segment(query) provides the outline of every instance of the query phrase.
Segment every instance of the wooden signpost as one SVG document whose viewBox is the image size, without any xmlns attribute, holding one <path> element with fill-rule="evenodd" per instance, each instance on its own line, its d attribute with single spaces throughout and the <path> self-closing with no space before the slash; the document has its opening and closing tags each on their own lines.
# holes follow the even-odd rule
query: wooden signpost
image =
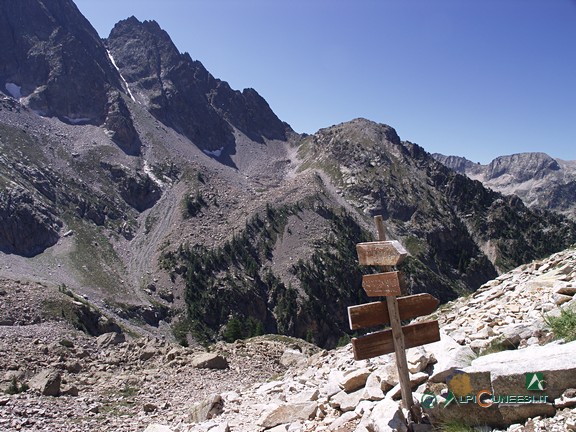
<svg viewBox="0 0 576 432">
<path fill-rule="evenodd" d="M 356 246 L 360 264 L 380 266 L 382 273 L 363 276 L 362 286 L 369 297 L 386 297 L 385 301 L 373 302 L 348 308 L 350 328 L 354 330 L 388 324 L 392 328 L 351 339 L 355 360 L 361 360 L 395 352 L 403 404 L 404 408 L 413 412 L 414 404 L 411 390 L 405 349 L 441 340 L 437 321 L 429 321 L 402 326 L 401 321 L 428 314 L 434 311 L 440 302 L 429 294 L 421 294 L 399 297 L 405 289 L 405 285 L 402 273 L 397 271 L 391 271 L 391 266 L 396 266 L 406 258 L 407 252 L 398 241 L 386 241 L 384 226 L 382 216 L 376 216 L 375 220 L 379 238 L 378 242 L 360 243 Z"/>
</svg>

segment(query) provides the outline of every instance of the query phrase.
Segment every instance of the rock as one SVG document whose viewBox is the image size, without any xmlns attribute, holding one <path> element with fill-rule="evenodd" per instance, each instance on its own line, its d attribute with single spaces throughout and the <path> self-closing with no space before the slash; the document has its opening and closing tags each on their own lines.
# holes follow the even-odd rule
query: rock
<svg viewBox="0 0 576 432">
<path fill-rule="evenodd" d="M 59 229 L 63 225 L 56 215 L 56 210 L 47 206 L 27 191 L 18 187 L 8 189 L 0 195 L 0 252 L 11 253 L 27 257 L 32 257 L 42 252 L 47 248 L 57 243 L 59 239 Z"/>
<path fill-rule="evenodd" d="M 146 361 L 150 359 L 156 355 L 158 351 L 156 347 L 152 345 L 148 345 L 142 349 L 140 353 L 139 358 L 141 361 Z"/>
<path fill-rule="evenodd" d="M 52 117 L 57 117 L 72 124 L 85 123 L 100 124 L 105 112 L 108 91 L 112 88 L 122 89 L 119 75 L 109 60 L 103 42 L 96 31 L 86 21 L 76 8 L 60 2 L 50 2 L 48 6 L 38 2 L 31 2 L 26 9 L 26 13 L 29 18 L 25 24 L 17 20 L 22 12 L 14 5 L 6 5 L 0 18 L 0 28 L 18 28 L 13 37 L 3 43 L 0 58 L 4 75 L 18 77 L 16 82 L 23 88 L 22 102 L 31 109 Z M 56 26 L 55 22 L 67 24 Z"/>
<path fill-rule="evenodd" d="M 555 399 L 554 404 L 557 409 L 571 408 L 576 407 L 576 389 L 572 388 L 573 389 L 568 389 L 564 392 L 560 398 Z"/>
<path fill-rule="evenodd" d="M 552 297 L 553 300 L 556 305 L 561 305 L 571 301 L 573 298 L 574 297 L 570 295 L 558 294 L 554 294 Z"/>
<path fill-rule="evenodd" d="M 480 357 L 472 361 L 472 365 L 464 370 L 468 374 L 491 372 L 493 390 L 498 394 L 522 394 L 526 392 L 526 373 L 539 372 L 543 374 L 545 382 L 545 392 L 551 401 L 555 398 L 559 398 L 567 388 L 576 387 L 576 341 L 565 344 L 550 344 L 543 346 L 531 346 L 521 350 L 500 352 Z"/>
<path fill-rule="evenodd" d="M 399 383 L 398 383 L 387 392 L 386 397 L 387 398 L 394 400 L 400 400 L 401 398 L 401 387 Z"/>
<path fill-rule="evenodd" d="M 40 391 L 42 395 L 47 396 L 60 396 L 61 374 L 57 371 L 53 369 L 47 369 L 42 371 L 36 375 L 30 380 L 28 384 L 30 388 Z"/>
<path fill-rule="evenodd" d="M 115 92 L 111 92 L 108 98 L 106 109 L 107 115 L 105 122 L 105 128 L 109 131 L 111 139 L 127 154 L 137 156 L 140 152 L 140 143 L 137 132 L 134 127 L 133 121 L 129 110 L 119 91 Z"/>
<path fill-rule="evenodd" d="M 196 368 L 217 369 L 224 369 L 228 368 L 228 361 L 223 356 L 212 353 L 206 353 L 194 357 L 191 361 L 191 365 Z"/>
<path fill-rule="evenodd" d="M 76 374 L 82 371 L 82 367 L 80 363 L 76 361 L 76 362 L 69 363 L 65 365 L 66 370 L 70 373 Z"/>
<path fill-rule="evenodd" d="M 159 424 L 149 424 L 144 431 L 145 432 L 174 432 L 172 431 L 174 430 L 167 426 Z"/>
<path fill-rule="evenodd" d="M 263 414 L 258 423 L 258 425 L 264 428 L 272 428 L 272 427 L 287 423 L 291 423 L 298 420 L 308 420 L 315 417 L 318 406 L 314 401 L 309 403 L 291 404 L 281 405 L 269 412 Z"/>
<path fill-rule="evenodd" d="M 377 402 L 365 400 L 362 400 L 356 407 L 354 411 L 359 415 L 364 416 L 365 416 L 370 413 Z"/>
<path fill-rule="evenodd" d="M 469 347 L 460 345 L 454 341 L 451 337 L 441 332 L 441 341 L 427 345 L 427 350 L 433 353 L 438 362 L 432 366 L 432 373 L 430 377 L 430 381 L 435 382 L 445 382 L 446 378 L 456 370 L 469 366 L 472 360 L 477 356 Z"/>
<path fill-rule="evenodd" d="M 282 381 L 270 381 L 272 382 L 265 383 L 258 387 L 257 391 L 257 394 L 265 394 L 276 393 L 281 392 L 284 384 Z"/>
<path fill-rule="evenodd" d="M 188 418 L 191 423 L 200 423 L 213 418 L 219 415 L 223 412 L 224 402 L 220 395 L 215 395 L 211 397 L 194 405 L 190 409 Z"/>
<path fill-rule="evenodd" d="M 341 391 L 340 383 L 343 378 L 343 373 L 338 370 L 331 370 L 328 375 L 328 379 L 326 383 L 322 386 L 320 390 L 320 394 L 328 398 L 329 398 Z"/>
<path fill-rule="evenodd" d="M 99 414 L 100 412 L 101 405 L 99 404 L 94 404 L 90 406 L 87 411 L 89 413 L 95 414 Z"/>
<path fill-rule="evenodd" d="M 376 404 L 370 416 L 370 427 L 373 432 L 407 432 L 408 430 L 407 423 L 403 413 L 398 404 L 390 399 L 386 398 Z"/>
<path fill-rule="evenodd" d="M 422 372 L 421 372 L 413 374 L 409 374 L 409 378 L 411 387 L 414 388 L 427 381 L 429 377 L 427 373 Z"/>
<path fill-rule="evenodd" d="M 537 403 L 515 405 L 505 404 L 495 404 L 488 408 L 477 408 L 472 404 L 467 406 L 467 417 L 473 416 L 481 424 L 501 427 L 537 416 L 554 416 L 555 409 L 551 402 L 562 394 L 567 387 L 576 386 L 576 341 L 565 345 L 551 344 L 544 346 L 532 346 L 521 350 L 500 352 L 483 356 L 473 360 L 472 365 L 463 369 L 463 373 L 456 379 L 460 386 L 454 387 L 454 377 L 448 384 L 455 394 L 473 394 L 480 389 L 488 389 L 494 395 L 518 395 L 524 397 L 537 397 Z M 542 378 L 531 374 L 535 372 L 541 373 L 544 380 L 542 387 L 538 390 L 538 380 Z M 528 389 L 527 379 L 537 378 L 533 385 L 534 389 Z"/>
<path fill-rule="evenodd" d="M 291 400 L 291 402 L 302 403 L 319 400 L 318 399 L 320 393 L 318 389 L 310 389 L 312 390 L 307 390 L 300 392 L 298 392 L 296 396 Z"/>
<path fill-rule="evenodd" d="M 373 373 L 377 374 L 381 380 L 381 389 L 385 392 L 394 386 L 399 383 L 398 370 L 395 362 L 391 358 L 387 363 L 383 365 L 378 367 Z"/>
<path fill-rule="evenodd" d="M 476 340 L 472 340 L 468 347 L 473 350 L 475 352 L 480 352 L 490 345 L 490 341 L 486 339 L 474 339 Z"/>
<path fill-rule="evenodd" d="M 284 425 L 279 425 L 269 429 L 266 429 L 267 432 L 288 432 L 289 428 L 289 425 L 287 424 L 282 424 Z"/>
<path fill-rule="evenodd" d="M 540 331 L 540 326 L 534 324 L 530 325 L 522 324 L 512 324 L 514 325 L 507 326 L 502 329 L 502 332 L 500 337 L 504 339 L 505 344 L 510 347 L 518 347 L 521 341 L 528 339 L 538 332 Z"/>
<path fill-rule="evenodd" d="M 143 411 L 147 413 L 150 413 L 158 410 L 158 406 L 156 404 L 150 403 L 145 403 L 143 406 Z"/>
<path fill-rule="evenodd" d="M 362 395 L 362 399 L 367 400 L 371 400 L 375 401 L 380 400 L 384 398 L 384 392 L 382 389 L 382 381 L 380 375 L 376 372 L 372 372 L 368 378 Z"/>
<path fill-rule="evenodd" d="M 182 350 L 178 348 L 173 348 L 167 353 L 165 358 L 167 362 L 170 362 L 174 360 L 182 354 Z"/>
<path fill-rule="evenodd" d="M 230 428 L 228 424 L 229 423 L 224 423 L 215 426 L 208 429 L 208 432 L 230 432 Z"/>
<path fill-rule="evenodd" d="M 409 372 L 414 374 L 415 373 L 421 372 L 430 364 L 436 363 L 436 360 L 433 354 L 424 347 L 420 346 L 413 348 L 409 349 L 406 353 L 406 357 L 408 365 Z"/>
<path fill-rule="evenodd" d="M 359 418 L 359 416 L 356 412 L 352 411 L 348 411 L 350 412 L 346 412 L 331 423 L 328 429 L 329 431 L 333 431 L 337 430 L 345 425 L 350 422 Z"/>
<path fill-rule="evenodd" d="M 280 359 L 280 364 L 286 367 L 298 366 L 305 365 L 307 361 L 307 356 L 298 350 L 289 348 L 285 350 Z"/>
<path fill-rule="evenodd" d="M 344 374 L 339 384 L 347 393 L 353 392 L 363 387 L 371 373 L 369 369 L 365 368 L 361 368 Z"/>
<path fill-rule="evenodd" d="M 60 394 L 63 395 L 67 396 L 71 396 L 75 397 L 79 395 L 79 390 L 76 386 L 72 385 L 72 386 L 62 389 Z"/>
<path fill-rule="evenodd" d="M 126 341 L 126 336 L 122 333 L 110 332 L 101 335 L 96 339 L 98 348 L 102 349 L 111 346 L 117 345 Z"/>
<path fill-rule="evenodd" d="M 355 392 L 351 393 L 347 393 L 343 390 L 334 396 L 330 399 L 330 405 L 333 407 L 338 409 L 343 412 L 353 411 L 363 398 L 364 389 L 360 389 Z"/>
</svg>

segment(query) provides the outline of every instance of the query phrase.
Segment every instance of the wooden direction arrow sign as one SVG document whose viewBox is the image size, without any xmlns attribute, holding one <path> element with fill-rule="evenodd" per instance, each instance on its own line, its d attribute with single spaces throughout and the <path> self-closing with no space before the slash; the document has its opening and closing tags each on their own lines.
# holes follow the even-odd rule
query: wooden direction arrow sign
<svg viewBox="0 0 576 432">
<path fill-rule="evenodd" d="M 399 296 L 405 288 L 405 284 L 403 274 L 397 271 L 395 272 L 390 272 L 364 275 L 362 278 L 362 286 L 369 297 L 388 296 Z"/>
<path fill-rule="evenodd" d="M 378 241 L 376 242 L 357 243 L 356 247 L 360 265 L 390 266 L 394 266 L 399 264 L 406 258 L 408 254 L 404 247 L 397 241 Z"/>
<path fill-rule="evenodd" d="M 352 338 L 352 343 L 355 360 L 362 360 L 390 353 L 395 352 L 392 329 L 372 333 L 358 338 Z M 435 342 L 440 340 L 439 326 L 438 321 L 429 321 L 425 322 L 407 325 L 402 327 L 402 331 L 404 338 L 405 347 L 406 349 L 429 343 Z"/>
<path fill-rule="evenodd" d="M 349 320 L 351 330 L 375 326 L 390 323 L 390 318 L 386 302 L 375 302 L 354 306 L 348 307 Z M 435 310 L 439 304 L 439 300 L 427 293 L 413 295 L 397 298 L 400 320 L 406 320 L 429 314 Z"/>
</svg>

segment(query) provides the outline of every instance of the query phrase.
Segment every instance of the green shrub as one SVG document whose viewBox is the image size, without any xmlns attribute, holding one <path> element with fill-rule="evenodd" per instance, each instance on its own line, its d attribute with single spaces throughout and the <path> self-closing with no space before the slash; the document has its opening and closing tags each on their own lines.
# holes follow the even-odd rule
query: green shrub
<svg viewBox="0 0 576 432">
<path fill-rule="evenodd" d="M 475 432 L 476 429 L 472 427 L 458 421 L 452 420 L 446 422 L 435 428 L 436 431 L 441 432 Z"/>
<path fill-rule="evenodd" d="M 545 322 L 551 329 L 555 337 L 559 339 L 563 339 L 567 342 L 576 340 L 576 310 L 572 309 L 561 309 L 560 316 L 553 316 L 549 315 L 545 317 Z"/>
<path fill-rule="evenodd" d="M 73 348 L 74 346 L 73 342 L 67 339 L 63 339 L 59 341 L 59 344 L 67 348 Z"/>
<path fill-rule="evenodd" d="M 481 350 L 479 354 L 481 356 L 495 353 L 508 350 L 514 350 L 518 347 L 512 343 L 509 339 L 503 337 L 499 337 L 492 340 L 488 345 L 488 346 Z"/>
<path fill-rule="evenodd" d="M 337 345 L 337 347 L 342 347 L 346 345 L 351 342 L 351 337 L 347 334 L 345 334 L 339 338 Z"/>
<path fill-rule="evenodd" d="M 195 198 L 190 195 L 186 195 L 184 199 L 184 215 L 183 213 L 184 218 L 194 217 L 197 216 L 203 207 L 207 207 L 207 204 L 200 192 L 197 192 Z"/>
<path fill-rule="evenodd" d="M 13 377 L 11 382 L 9 386 L 6 391 L 6 393 L 12 395 L 21 393 L 25 392 L 29 389 L 28 385 L 24 383 L 19 386 L 17 381 L 15 377 Z"/>
</svg>

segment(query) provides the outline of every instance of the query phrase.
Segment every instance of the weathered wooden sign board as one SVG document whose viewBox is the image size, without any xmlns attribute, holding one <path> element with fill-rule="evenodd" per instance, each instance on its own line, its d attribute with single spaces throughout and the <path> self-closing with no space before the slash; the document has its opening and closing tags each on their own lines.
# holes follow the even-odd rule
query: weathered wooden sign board
<svg viewBox="0 0 576 432">
<path fill-rule="evenodd" d="M 362 360 L 390 353 L 395 352 L 392 330 L 388 329 L 381 331 L 372 333 L 361 338 L 356 339 L 354 346 L 355 356 L 355 360 Z M 439 328 L 438 321 L 427 321 L 422 323 L 410 324 L 402 327 L 405 345 L 405 349 L 411 348 L 439 340 Z"/>
<path fill-rule="evenodd" d="M 386 296 L 399 296 L 405 289 L 405 282 L 402 273 L 397 271 L 395 272 L 377 273 L 377 274 L 364 275 L 362 279 L 362 286 L 369 297 Z"/>
<path fill-rule="evenodd" d="M 399 264 L 407 257 L 408 253 L 398 241 L 379 241 L 375 242 L 358 243 L 356 247 L 360 265 L 390 266 L 394 266 Z"/>
<path fill-rule="evenodd" d="M 352 330 L 390 324 L 390 319 L 386 302 L 384 301 L 378 301 L 355 306 L 348 307 L 348 311 L 350 326 Z M 400 320 L 403 321 L 432 313 L 438 307 L 439 303 L 438 299 L 427 293 L 414 295 L 397 298 L 399 311 Z"/>
<path fill-rule="evenodd" d="M 428 321 L 402 326 L 401 321 L 407 320 L 432 313 L 437 308 L 439 301 L 428 293 L 399 297 L 406 288 L 402 273 L 398 271 L 390 271 L 392 266 L 400 264 L 407 256 L 407 252 L 398 241 L 386 241 L 382 217 L 377 215 L 375 219 L 380 241 L 375 242 L 359 243 L 356 247 L 360 265 L 381 266 L 383 273 L 362 276 L 362 286 L 369 297 L 386 297 L 386 301 L 380 301 L 348 307 L 349 323 L 352 330 L 390 324 L 392 328 L 351 339 L 355 360 L 362 360 L 394 352 L 396 357 L 403 402 L 405 408 L 412 410 L 414 406 L 410 385 L 408 368 L 406 358 L 406 349 L 440 340 L 438 321 Z"/>
</svg>

